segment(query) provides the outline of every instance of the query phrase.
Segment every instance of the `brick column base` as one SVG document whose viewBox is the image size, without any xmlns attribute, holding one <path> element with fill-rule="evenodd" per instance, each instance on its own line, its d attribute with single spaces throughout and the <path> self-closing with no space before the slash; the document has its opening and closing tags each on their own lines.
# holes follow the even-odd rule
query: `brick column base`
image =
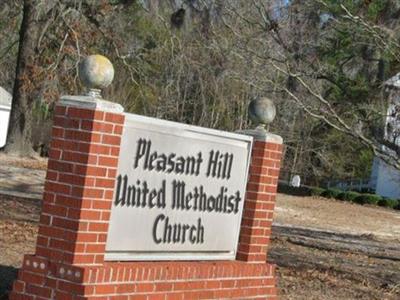
<svg viewBox="0 0 400 300">
<path fill-rule="evenodd" d="M 78 266 L 49 263 L 34 256 L 24 256 L 24 267 L 20 270 L 19 279 L 15 282 L 13 294 L 10 299 L 141 299 L 145 300 L 156 299 L 261 299 L 277 299 L 277 295 L 274 271 L 275 267 L 269 264 L 251 264 L 239 261 L 219 262 L 153 262 L 105 263 L 100 266 Z M 44 269 L 40 267 L 42 263 L 46 265 Z"/>
</svg>

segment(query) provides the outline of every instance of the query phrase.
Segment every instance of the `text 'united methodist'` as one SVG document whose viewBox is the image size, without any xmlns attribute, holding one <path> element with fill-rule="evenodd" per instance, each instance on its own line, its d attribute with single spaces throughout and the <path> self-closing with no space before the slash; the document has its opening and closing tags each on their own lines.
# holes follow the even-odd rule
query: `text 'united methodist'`
<svg viewBox="0 0 400 300">
<path fill-rule="evenodd" d="M 151 139 L 139 138 L 136 144 L 135 154 L 131 163 L 134 170 L 138 169 L 159 174 L 165 174 L 164 178 L 156 187 L 154 184 L 140 178 L 131 178 L 126 174 L 118 174 L 117 180 L 114 206 L 129 209 L 136 209 L 161 210 L 152 223 L 152 239 L 155 244 L 203 244 L 207 238 L 205 225 L 201 218 L 203 214 L 238 214 L 243 195 L 237 190 L 230 193 L 224 183 L 228 182 L 231 177 L 234 155 L 228 152 L 215 149 L 205 152 L 201 151 L 187 155 L 178 155 L 174 153 L 165 153 L 158 149 L 153 149 Z M 188 187 L 182 175 L 193 177 L 203 176 L 214 179 L 215 184 L 219 184 L 217 193 L 210 193 L 200 180 L 198 185 Z M 171 212 L 172 210 L 184 212 L 198 212 L 198 216 L 192 224 L 177 222 L 171 222 L 169 217 L 165 211 Z"/>
</svg>

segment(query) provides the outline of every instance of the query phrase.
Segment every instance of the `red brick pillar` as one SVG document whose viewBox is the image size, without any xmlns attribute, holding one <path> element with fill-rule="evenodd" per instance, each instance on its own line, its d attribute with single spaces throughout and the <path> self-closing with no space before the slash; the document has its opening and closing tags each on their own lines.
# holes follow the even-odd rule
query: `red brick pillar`
<svg viewBox="0 0 400 300">
<path fill-rule="evenodd" d="M 270 239 L 272 222 L 275 203 L 282 151 L 282 140 L 279 136 L 256 130 L 249 130 L 244 133 L 254 136 L 254 140 L 247 189 L 247 193 L 245 201 L 237 254 L 237 260 L 245 261 L 255 263 L 261 263 L 266 261 L 267 257 L 267 250 Z"/>
<path fill-rule="evenodd" d="M 78 266 L 103 264 L 104 260 L 104 255 L 119 153 L 124 120 L 123 109 L 120 105 L 89 97 L 66 97 L 59 102 L 55 109 L 54 119 L 48 165 L 35 255 L 26 255 L 14 288 L 13 298 L 21 294 L 23 299 L 30 299 L 35 296 L 56 299 L 62 295 L 62 284 L 58 283 L 58 278 L 77 280 L 82 280 L 83 275 Z M 56 291 L 54 286 L 59 287 L 60 292 Z"/>
</svg>

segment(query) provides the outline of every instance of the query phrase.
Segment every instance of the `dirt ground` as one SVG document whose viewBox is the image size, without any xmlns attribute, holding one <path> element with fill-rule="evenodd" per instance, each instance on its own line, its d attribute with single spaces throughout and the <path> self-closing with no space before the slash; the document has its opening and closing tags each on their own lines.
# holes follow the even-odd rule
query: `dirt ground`
<svg viewBox="0 0 400 300">
<path fill-rule="evenodd" d="M 274 219 L 273 236 L 272 243 L 269 255 L 269 260 L 277 264 L 281 299 L 400 299 L 400 211 L 372 206 L 365 206 L 334 200 L 311 197 L 300 197 L 278 194 Z"/>
<path fill-rule="evenodd" d="M 400 299 L 400 211 L 370 206 L 362 206 L 339 201 L 312 197 L 298 197 L 278 194 L 274 220 L 272 241 L 269 249 L 268 260 L 277 264 L 277 276 L 281 299 L 309 300 L 358 299 L 380 299 L 396 300 Z M 0 300 L 4 300 L 21 264 L 23 255 L 34 252 L 40 208 L 40 195 L 42 191 L 47 160 L 40 158 L 22 160 L 0 154 Z"/>
<path fill-rule="evenodd" d="M 400 242 L 400 211 L 372 206 L 362 206 L 337 200 L 319 199 L 312 197 L 299 197 L 280 194 L 277 199 L 277 202 L 274 219 L 275 224 L 289 224 L 293 226 L 308 227 L 345 233 L 354 234 L 371 234 L 380 239 L 393 239 Z"/>
<path fill-rule="evenodd" d="M 36 170 L 44 170 L 44 172 L 47 168 L 47 158 L 39 157 L 41 156 L 29 157 L 23 158 L 19 156 L 12 156 L 3 152 L 0 152 L 0 166 L 5 166 L 5 165 L 17 167 L 26 168 Z"/>
<path fill-rule="evenodd" d="M 4 296 L 10 287 L 11 282 L 15 277 L 18 269 L 22 263 L 23 254 L 34 253 L 40 210 L 40 202 L 36 200 L 31 200 L 7 196 L 0 196 L 0 299 L 8 299 Z"/>
<path fill-rule="evenodd" d="M 400 248 L 397 230 L 391 233 L 390 228 L 398 229 L 400 213 L 378 208 L 357 206 L 352 204 L 317 198 L 278 195 L 276 218 L 276 223 L 273 228 L 273 237 L 269 252 L 269 261 L 278 264 L 277 273 L 281 299 L 316 299 L 320 300 L 335 299 L 400 299 Z M 40 201 L 0 195 L 0 299 L 7 299 L 6 294 L 21 262 L 24 253 L 33 253 L 40 210 Z"/>
</svg>

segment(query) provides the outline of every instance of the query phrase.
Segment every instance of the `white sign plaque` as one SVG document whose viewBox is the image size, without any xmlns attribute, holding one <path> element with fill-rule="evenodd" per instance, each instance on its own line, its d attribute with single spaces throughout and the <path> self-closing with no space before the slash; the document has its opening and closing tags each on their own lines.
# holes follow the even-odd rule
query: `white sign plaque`
<svg viewBox="0 0 400 300">
<path fill-rule="evenodd" d="M 243 208 L 252 141 L 251 137 L 130 114 L 126 114 L 116 183 L 106 249 L 106 260 L 198 260 L 235 259 Z"/>
</svg>

